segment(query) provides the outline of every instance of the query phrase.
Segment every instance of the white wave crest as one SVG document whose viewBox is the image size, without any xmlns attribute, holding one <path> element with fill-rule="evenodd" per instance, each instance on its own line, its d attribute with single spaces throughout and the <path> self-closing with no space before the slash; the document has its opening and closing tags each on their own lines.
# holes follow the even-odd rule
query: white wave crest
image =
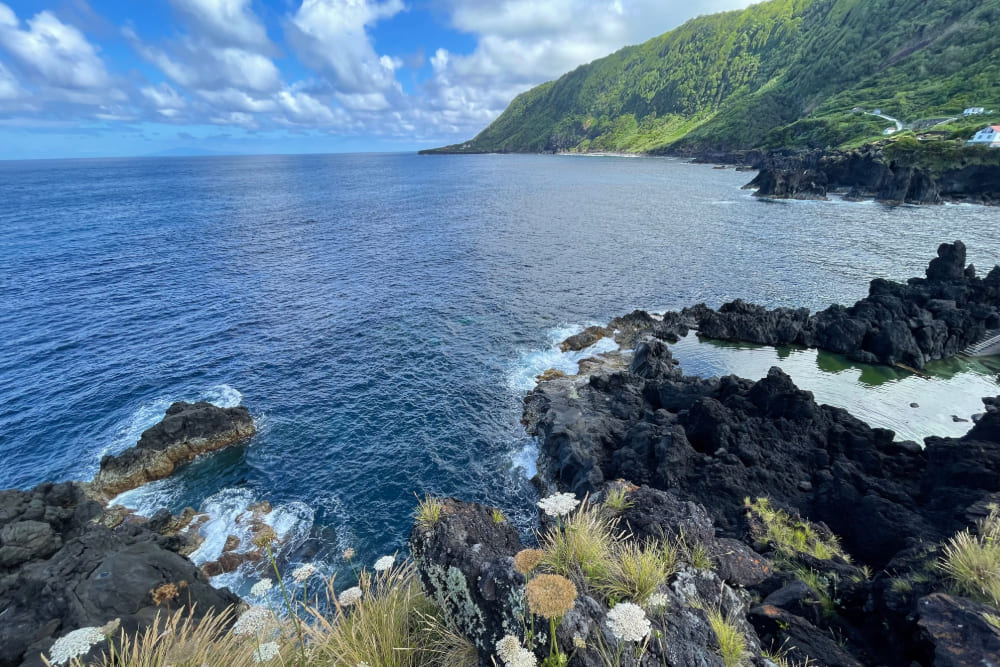
<svg viewBox="0 0 1000 667">
<path fill-rule="evenodd" d="M 532 390 L 537 382 L 536 376 L 553 368 L 569 375 L 578 373 L 578 361 L 605 352 L 617 350 L 618 346 L 612 337 L 602 338 L 593 345 L 580 351 L 561 352 L 559 344 L 570 336 L 582 332 L 588 325 L 563 326 L 550 331 L 548 336 L 549 342 L 547 347 L 526 352 L 520 358 L 508 375 L 507 382 L 509 388 L 519 394 Z"/>
</svg>

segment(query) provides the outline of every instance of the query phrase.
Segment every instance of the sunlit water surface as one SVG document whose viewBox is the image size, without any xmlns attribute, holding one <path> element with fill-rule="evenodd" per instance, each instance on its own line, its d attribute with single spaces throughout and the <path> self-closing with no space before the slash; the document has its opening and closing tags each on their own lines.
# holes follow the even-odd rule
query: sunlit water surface
<svg viewBox="0 0 1000 667">
<path fill-rule="evenodd" d="M 962 238 L 982 271 L 1000 259 L 1000 209 L 970 206 L 890 207 L 872 203 L 758 201 L 739 188 L 753 175 L 660 159 L 499 156 L 334 155 L 322 156 L 0 162 L 0 458 L 0 487 L 28 488 L 44 480 L 90 479 L 102 455 L 124 450 L 177 399 L 248 406 L 260 429 L 250 444 L 200 459 L 171 478 L 127 494 L 121 500 L 143 511 L 192 505 L 211 514 L 197 562 L 217 557 L 228 534 L 248 536 L 239 519 L 251 503 L 267 499 L 275 508 L 269 519 L 282 537 L 281 562 L 318 561 L 328 573 L 346 568 L 341 551 L 354 546 L 361 562 L 404 548 L 416 494 L 452 495 L 498 505 L 525 530 L 532 523 L 534 494 L 527 480 L 535 454 L 519 423 L 521 401 L 536 374 L 552 366 L 572 370 L 584 353 L 562 355 L 555 345 L 569 334 L 636 308 L 662 310 L 704 301 L 714 306 L 737 297 L 771 306 L 821 307 L 862 297 L 872 276 L 900 279 L 921 274 L 939 242 Z M 761 377 L 776 363 L 819 399 L 908 438 L 962 434 L 981 397 L 997 393 L 996 361 L 950 362 L 932 367 L 930 379 L 854 364 L 822 352 L 699 343 L 693 335 L 673 348 L 687 373 Z M 245 569 L 216 580 L 245 593 L 258 573 Z"/>
</svg>

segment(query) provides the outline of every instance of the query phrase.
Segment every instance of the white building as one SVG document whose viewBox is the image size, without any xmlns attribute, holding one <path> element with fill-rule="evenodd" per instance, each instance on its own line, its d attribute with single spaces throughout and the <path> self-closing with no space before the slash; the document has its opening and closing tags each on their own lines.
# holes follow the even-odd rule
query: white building
<svg viewBox="0 0 1000 667">
<path fill-rule="evenodd" d="M 985 113 L 985 108 L 981 107 L 971 107 L 973 108 L 968 108 L 963 111 L 964 116 L 976 115 L 980 115 Z"/>
<path fill-rule="evenodd" d="M 987 145 L 993 148 L 1000 148 L 1000 125 L 991 125 L 981 130 L 970 140 L 966 143 L 977 145 Z"/>
</svg>

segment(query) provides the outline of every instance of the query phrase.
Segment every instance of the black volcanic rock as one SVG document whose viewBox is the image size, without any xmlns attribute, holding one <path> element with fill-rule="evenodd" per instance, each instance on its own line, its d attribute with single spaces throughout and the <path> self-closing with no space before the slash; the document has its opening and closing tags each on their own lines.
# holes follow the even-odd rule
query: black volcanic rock
<svg viewBox="0 0 1000 667">
<path fill-rule="evenodd" d="M 986 331 L 1000 327 L 1000 267 L 996 267 L 983 279 L 976 278 L 974 266 L 965 266 L 966 249 L 961 240 L 938 247 L 938 257 L 932 260 L 924 278 L 912 278 L 905 285 L 878 278 L 871 282 L 868 296 L 849 307 L 834 305 L 811 316 L 806 309 L 779 308 L 771 310 L 738 300 L 722 305 L 718 311 L 702 306 L 696 311 L 683 311 L 696 319 L 700 334 L 712 338 L 776 345 L 793 344 L 829 350 L 862 362 L 923 368 L 929 361 L 951 357 L 982 337 Z"/>
<path fill-rule="evenodd" d="M 161 609 L 154 604 L 151 591 L 162 584 L 182 585 L 179 597 L 171 603 L 174 610 L 192 603 L 200 615 L 212 608 L 220 611 L 240 600 L 226 589 L 213 589 L 192 562 L 175 552 L 185 541 L 162 536 L 136 523 L 124 523 L 112 530 L 101 523 L 102 506 L 89 498 L 80 485 L 74 483 L 44 484 L 28 492 L 16 490 L 0 491 L 0 610 L 0 667 L 41 666 L 40 654 L 47 651 L 55 639 L 79 627 L 102 626 L 118 617 L 124 630 L 131 633 L 147 626 Z M 104 644 L 96 646 L 97 651 L 108 647 Z"/>
<path fill-rule="evenodd" d="M 849 200 L 870 198 L 889 203 L 940 204 L 943 200 L 987 204 L 1000 204 L 1000 169 L 994 164 L 963 165 L 962 161 L 932 170 L 906 161 L 887 159 L 880 144 L 870 144 L 857 149 L 799 152 L 776 150 L 759 156 L 755 164 L 760 172 L 744 188 L 756 190 L 756 196 L 779 199 L 822 199 L 832 192 L 844 192 Z"/>
<path fill-rule="evenodd" d="M 255 430 L 253 421 L 246 407 L 221 408 L 206 402 L 191 403 L 177 402 L 169 407 L 163 420 L 143 432 L 137 444 L 116 456 L 107 455 L 101 460 L 100 470 L 87 489 L 93 496 L 105 501 L 124 491 L 135 488 L 151 481 L 168 477 L 180 463 L 194 459 L 197 455 L 222 448 L 249 438 Z"/>
<path fill-rule="evenodd" d="M 744 497 L 762 495 L 815 521 L 822 521 L 843 538 L 847 550 L 870 564 L 883 564 L 914 540 L 938 540 L 963 525 L 966 508 L 984 495 L 1000 490 L 1000 416 L 992 399 L 987 401 L 989 411 L 965 438 L 929 438 L 926 452 L 912 443 L 895 443 L 892 431 L 871 428 L 842 409 L 816 404 L 810 392 L 799 390 L 783 371 L 773 367 L 767 377 L 755 382 L 731 376 L 712 381 L 686 377 L 668 360 L 669 350 L 656 349 L 657 364 L 636 364 L 643 374 L 626 371 L 593 372 L 581 386 L 578 378 L 566 378 L 540 384 L 525 401 L 529 432 L 540 438 L 539 473 L 557 486 L 581 495 L 599 490 L 606 480 L 622 478 L 664 489 L 704 506 L 725 533 L 738 538 Z M 654 340 L 639 347 L 649 359 L 648 348 L 663 345 Z"/>
</svg>

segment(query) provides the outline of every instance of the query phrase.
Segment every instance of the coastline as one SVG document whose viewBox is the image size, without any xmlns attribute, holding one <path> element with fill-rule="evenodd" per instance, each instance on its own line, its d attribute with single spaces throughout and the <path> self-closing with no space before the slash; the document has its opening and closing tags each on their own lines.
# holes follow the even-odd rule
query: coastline
<svg viewBox="0 0 1000 667">
<path fill-rule="evenodd" d="M 623 488 L 637 511 L 694 501 L 699 504 L 697 524 L 702 546 L 715 554 L 713 570 L 687 564 L 673 584 L 695 575 L 713 581 L 716 604 L 729 604 L 742 619 L 741 628 L 759 653 L 762 639 L 780 639 L 771 614 L 749 604 L 754 596 L 781 610 L 783 622 L 796 624 L 798 641 L 810 637 L 817 642 L 831 623 L 800 616 L 801 597 L 779 604 L 769 597 L 795 582 L 786 577 L 775 579 L 759 566 L 777 560 L 765 542 L 746 541 L 744 494 L 769 496 L 777 506 L 801 514 L 801 521 L 819 521 L 817 530 L 833 529 L 861 562 L 855 565 L 807 562 L 825 575 L 860 577 L 858 564 L 892 570 L 891 575 L 856 584 L 852 597 L 882 595 L 893 581 L 911 576 L 920 563 L 904 553 L 909 539 L 939 544 L 979 510 L 958 511 L 953 505 L 970 502 L 970 492 L 990 491 L 990 482 L 962 477 L 970 441 L 980 453 L 974 466 L 987 470 L 1000 466 L 999 402 L 990 399 L 979 423 L 962 438 L 929 438 L 927 451 L 912 443 L 892 443 L 891 432 L 870 428 L 843 411 L 819 406 L 778 370 L 757 382 L 733 377 L 713 380 L 683 376 L 666 344 L 696 326 L 700 333 L 737 339 L 776 337 L 785 339 L 807 320 L 806 313 L 785 309 L 770 311 L 742 305 L 712 311 L 703 305 L 655 317 L 638 310 L 602 326 L 593 326 L 563 341 L 563 350 L 586 350 L 603 338 L 613 339 L 617 348 L 580 361 L 577 374 L 554 373 L 540 380 L 525 400 L 523 421 L 540 442 L 537 483 L 547 492 L 569 489 L 577 495 L 603 499 Z M 138 518 L 106 513 L 92 528 L 80 529 L 82 520 L 101 514 L 92 502 L 70 501 L 80 519 L 68 527 L 53 525 L 48 534 L 57 535 L 18 569 L 37 573 L 68 544 L 97 539 L 113 551 L 131 545 L 136 538 L 156 546 L 149 558 L 172 558 L 178 563 L 177 577 L 204 582 L 204 576 L 182 557 L 193 549 L 185 527 L 198 525 L 195 516 Z M 487 573 L 514 595 L 523 581 L 497 565 L 523 544 L 507 523 L 498 547 L 471 555 L 434 541 L 455 539 L 450 531 L 429 537 L 414 529 L 409 542 L 427 589 L 441 584 L 431 573 L 455 567 L 472 583 Z M 866 501 L 834 474 L 836 492 L 820 504 L 816 499 L 831 492 L 823 478 L 810 469 L 782 471 L 783 483 L 772 475 L 795 462 L 814 460 L 818 449 L 837 454 L 870 489 L 882 488 L 882 501 Z M 976 292 L 977 278 L 965 268 L 964 245 L 943 243 L 924 280 Z M 859 611 L 846 601 L 836 621 L 854 632 L 848 647 L 859 656 L 882 655 L 886 649 L 856 626 Z M 785 420 L 798 424 L 785 434 L 794 452 L 769 443 L 757 451 L 720 440 L 735 432 L 770 443 Z M 138 591 L 129 592 L 138 608 L 125 627 L 139 629 L 148 604 L 145 593 L 164 581 L 140 579 Z M 677 535 L 685 520 L 674 509 L 654 521 L 658 529 Z M 894 628 L 893 640 L 914 629 L 897 608 L 881 617 Z M 729 469 L 751 470 L 747 479 L 720 477 L 724 487 L 712 487 L 705 475 Z M 597 603 L 579 621 L 592 632 L 608 609 Z M 467 590 L 490 618 L 503 618 L 496 601 L 478 597 Z M 922 484 L 951 489 L 950 496 L 919 500 Z M 648 520 L 627 514 L 635 536 L 651 536 Z M 140 444 L 171 451 L 170 439 L 143 434 Z M 465 509 L 454 500 L 455 516 L 473 522 L 487 510 Z M 494 630 L 475 630 L 481 651 L 491 651 Z M 74 486 L 43 485 L 31 493 L 44 498 L 54 488 L 72 497 Z M 917 278 L 909 298 L 925 303 L 930 300 Z M 836 509 L 846 504 L 858 507 L 848 524 Z M 238 567 L 246 555 L 233 554 L 217 568 Z M 690 643 L 692 651 L 711 652 L 710 641 L 703 639 Z M 874 280 L 871 298 L 882 298 L 888 289 Z M 482 539 L 494 545 L 493 529 L 480 525 Z M 875 471 L 857 465 L 871 456 L 880 462 Z M 980 612 L 959 600 L 961 614 L 976 616 Z M 32 520 L 16 509 L 4 513 L 16 521 Z M 19 507 L 26 492 L 4 492 Z M 237 602 L 224 588 L 221 599 L 207 605 Z M 152 432 L 178 432 L 160 423 Z M 58 634 L 80 620 L 65 619 Z M 851 434 L 846 440 L 829 435 L 839 430 Z M 916 655 L 927 648 L 922 644 L 906 649 Z M 44 650 L 48 636 L 29 650 Z M 147 460 L 125 452 L 121 460 Z M 31 613 L 31 606 L 14 608 L 14 613 Z M 629 480 L 625 487 L 615 486 L 614 478 Z M 690 609 L 681 596 L 673 604 Z M 623 423 L 608 426 L 612 414 Z M 187 435 L 205 436 L 198 427 Z M 732 594 L 742 602 L 724 602 Z M 147 478 L 130 472 L 127 479 Z M 672 447 L 678 452 L 660 459 Z M 925 586 L 925 596 L 938 595 Z M 576 417 L 560 417 L 569 409 Z M 895 510 L 884 504 L 893 498 Z M 899 506 L 901 496 L 912 499 Z M 235 439 L 221 435 L 228 445 Z M 109 459 L 108 468 L 120 467 Z M 451 527 L 467 530 L 465 523 Z M 572 644 L 572 636 L 559 639 Z"/>
</svg>

